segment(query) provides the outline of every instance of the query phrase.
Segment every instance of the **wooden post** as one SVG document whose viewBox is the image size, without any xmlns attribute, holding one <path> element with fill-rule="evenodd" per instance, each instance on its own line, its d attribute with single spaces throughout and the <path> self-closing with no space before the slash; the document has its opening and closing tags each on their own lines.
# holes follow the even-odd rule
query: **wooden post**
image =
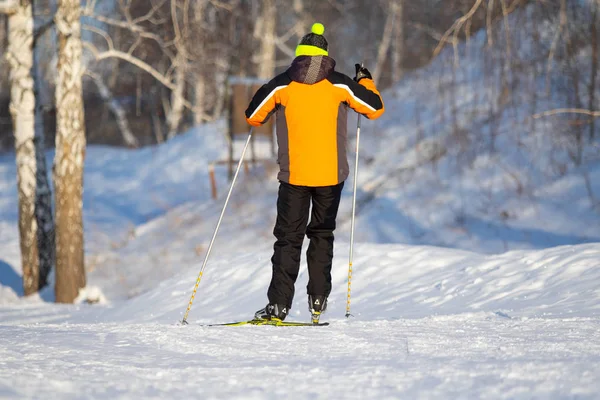
<svg viewBox="0 0 600 400">
<path fill-rule="evenodd" d="M 215 199 L 217 198 L 217 189 L 215 176 L 214 163 L 209 164 L 209 175 L 210 179 L 211 187 L 212 198 Z"/>
</svg>

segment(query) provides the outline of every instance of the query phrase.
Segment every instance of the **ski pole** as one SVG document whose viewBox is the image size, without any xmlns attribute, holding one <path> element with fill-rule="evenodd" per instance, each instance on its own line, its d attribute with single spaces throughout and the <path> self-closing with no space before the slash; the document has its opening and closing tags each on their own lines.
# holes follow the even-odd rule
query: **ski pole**
<svg viewBox="0 0 600 400">
<path fill-rule="evenodd" d="M 234 186 L 236 180 L 243 162 L 244 157 L 252 136 L 253 128 L 251 128 L 249 135 L 239 160 L 238 165 L 222 210 L 210 243 L 202 266 L 199 274 L 197 278 L 195 286 L 192 294 L 186 311 L 181 324 L 183 325 L 187 325 L 187 318 L 191 308 L 199 285 L 202 277 L 213 245 L 219 228 L 221 223 Z"/>
<path fill-rule="evenodd" d="M 355 219 L 356 201 L 357 185 L 357 181 L 359 158 L 359 146 L 361 123 L 361 116 L 359 113 L 358 118 L 357 126 L 356 147 L 356 156 L 355 163 L 354 180 L 353 197 L 352 206 L 351 231 L 349 257 L 348 282 L 347 297 L 346 313 L 345 315 L 347 318 L 351 316 L 350 312 L 351 292 L 352 269 L 353 265 L 353 249 L 354 237 Z"/>
</svg>

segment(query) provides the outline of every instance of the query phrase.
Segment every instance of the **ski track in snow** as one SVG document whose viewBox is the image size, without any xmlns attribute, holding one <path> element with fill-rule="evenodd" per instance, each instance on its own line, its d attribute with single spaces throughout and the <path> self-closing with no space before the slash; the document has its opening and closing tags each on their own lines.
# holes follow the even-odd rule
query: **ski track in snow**
<svg viewBox="0 0 600 400">
<path fill-rule="evenodd" d="M 372 322 L 332 318 L 330 327 L 214 327 L 124 323 L 0 325 L 0 398 L 121 399 L 210 398 L 278 399 L 457 398 L 596 398 L 600 388 L 600 318 L 545 319 L 510 319 L 484 313 Z"/>
</svg>

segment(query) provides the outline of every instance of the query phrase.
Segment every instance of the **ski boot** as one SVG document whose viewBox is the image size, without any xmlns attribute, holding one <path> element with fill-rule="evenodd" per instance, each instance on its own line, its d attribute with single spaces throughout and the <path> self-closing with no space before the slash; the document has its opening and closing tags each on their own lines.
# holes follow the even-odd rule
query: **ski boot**
<svg viewBox="0 0 600 400">
<path fill-rule="evenodd" d="M 311 314 L 312 324 L 318 324 L 321 314 L 326 311 L 327 305 L 327 297 L 320 295 L 309 295 L 308 300 L 309 310 Z"/>
<path fill-rule="evenodd" d="M 255 319 L 260 320 L 265 320 L 277 322 L 278 321 L 283 321 L 287 317 L 288 311 L 288 307 L 284 305 L 278 304 L 273 304 L 269 303 L 263 308 L 259 310 L 255 313 Z"/>
</svg>

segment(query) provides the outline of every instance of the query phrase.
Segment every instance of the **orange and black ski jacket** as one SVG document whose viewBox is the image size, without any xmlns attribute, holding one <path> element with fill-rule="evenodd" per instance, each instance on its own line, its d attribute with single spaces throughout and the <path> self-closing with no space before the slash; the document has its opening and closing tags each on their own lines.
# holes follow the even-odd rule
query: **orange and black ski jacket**
<svg viewBox="0 0 600 400">
<path fill-rule="evenodd" d="M 314 187 L 336 185 L 346 180 L 349 174 L 349 168 L 346 151 L 347 141 L 347 106 L 370 119 L 376 119 L 384 113 L 384 106 L 380 95 L 371 79 L 364 78 L 358 83 L 351 78 L 334 70 L 336 61 L 326 56 L 298 56 L 287 71 L 277 76 L 257 91 L 245 113 L 249 125 L 258 126 L 266 122 L 276 112 L 276 129 L 279 148 L 278 153 L 278 161 L 280 168 L 278 179 L 294 185 Z"/>
</svg>

